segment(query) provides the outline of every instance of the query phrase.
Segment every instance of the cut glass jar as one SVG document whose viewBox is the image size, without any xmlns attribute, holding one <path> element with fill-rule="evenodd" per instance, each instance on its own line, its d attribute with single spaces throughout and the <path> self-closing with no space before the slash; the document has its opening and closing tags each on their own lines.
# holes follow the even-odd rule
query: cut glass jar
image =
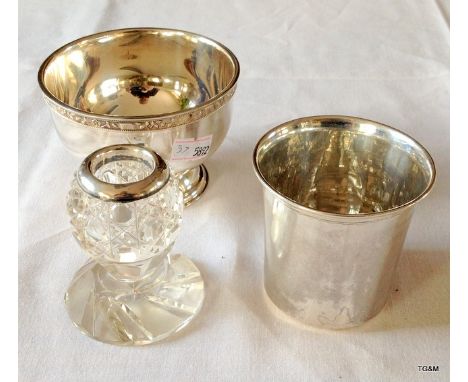
<svg viewBox="0 0 468 382">
<path fill-rule="evenodd" d="M 121 144 L 106 147 L 96 151 L 85 159 L 77 172 L 68 195 L 67 207 L 76 240 L 92 259 L 77 272 L 65 296 L 65 301 L 69 315 L 76 326 L 84 333 L 100 341 L 123 345 L 142 345 L 162 340 L 187 325 L 200 310 L 204 296 L 204 284 L 199 271 L 186 256 L 170 254 L 180 228 L 184 201 L 176 178 L 171 176 L 169 169 L 161 157 L 151 150 L 142 146 Z"/>
</svg>

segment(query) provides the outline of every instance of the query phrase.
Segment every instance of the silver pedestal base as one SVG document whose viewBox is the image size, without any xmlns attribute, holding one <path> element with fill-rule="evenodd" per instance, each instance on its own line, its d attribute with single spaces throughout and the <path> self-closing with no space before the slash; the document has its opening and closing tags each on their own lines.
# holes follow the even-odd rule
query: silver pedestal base
<svg viewBox="0 0 468 382">
<path fill-rule="evenodd" d="M 208 184 L 209 178 L 207 168 L 203 165 L 199 165 L 201 166 L 176 174 L 180 182 L 180 188 L 182 189 L 184 197 L 184 204 L 186 207 L 201 197 L 202 194 L 205 190 Z"/>
</svg>

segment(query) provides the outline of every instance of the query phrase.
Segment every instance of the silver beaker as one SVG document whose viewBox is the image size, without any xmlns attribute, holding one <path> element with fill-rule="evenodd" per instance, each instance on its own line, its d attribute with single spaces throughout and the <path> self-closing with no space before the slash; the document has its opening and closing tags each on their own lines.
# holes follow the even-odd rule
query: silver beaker
<svg viewBox="0 0 468 382">
<path fill-rule="evenodd" d="M 359 325 L 376 315 L 385 305 L 415 204 L 429 193 L 435 178 L 435 166 L 429 153 L 416 141 L 400 131 L 373 121 L 348 116 L 317 116 L 294 120 L 273 128 L 260 139 L 254 151 L 254 169 L 263 186 L 265 215 L 265 274 L 264 283 L 267 294 L 275 305 L 290 316 L 308 325 L 336 329 L 345 328 Z"/>
</svg>

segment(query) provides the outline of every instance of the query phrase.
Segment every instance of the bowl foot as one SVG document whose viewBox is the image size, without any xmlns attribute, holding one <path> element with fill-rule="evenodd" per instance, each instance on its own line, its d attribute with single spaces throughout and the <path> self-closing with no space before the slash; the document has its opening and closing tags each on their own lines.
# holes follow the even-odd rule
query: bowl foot
<svg viewBox="0 0 468 382">
<path fill-rule="evenodd" d="M 65 304 L 69 315 L 74 324 L 84 333 L 99 341 L 119 345 L 143 345 L 153 343 L 164 339 L 177 332 L 187 325 L 196 315 L 201 308 L 204 297 L 204 283 L 199 271 L 190 259 L 181 255 L 169 255 L 164 261 L 162 266 L 150 276 L 140 280 L 131 282 L 116 279 L 101 265 L 91 260 L 77 272 L 65 295 Z"/>
<path fill-rule="evenodd" d="M 203 165 L 196 167 L 196 168 L 184 171 L 180 173 L 176 174 L 179 179 L 180 183 L 180 188 L 182 189 L 184 197 L 184 205 L 187 206 L 196 200 L 200 198 L 202 194 L 205 190 L 208 184 L 209 178 L 207 168 Z"/>
</svg>

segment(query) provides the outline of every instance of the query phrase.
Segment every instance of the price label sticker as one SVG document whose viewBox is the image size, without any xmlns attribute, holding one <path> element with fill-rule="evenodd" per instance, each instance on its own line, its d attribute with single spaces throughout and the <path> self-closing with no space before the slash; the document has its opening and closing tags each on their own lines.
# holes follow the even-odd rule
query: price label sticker
<svg viewBox="0 0 468 382">
<path fill-rule="evenodd" d="M 208 135 L 208 136 L 196 138 L 189 139 L 185 138 L 177 139 L 174 142 L 172 150 L 171 160 L 175 161 L 180 160 L 198 160 L 206 156 L 210 149 L 212 141 L 212 135 Z"/>
</svg>

